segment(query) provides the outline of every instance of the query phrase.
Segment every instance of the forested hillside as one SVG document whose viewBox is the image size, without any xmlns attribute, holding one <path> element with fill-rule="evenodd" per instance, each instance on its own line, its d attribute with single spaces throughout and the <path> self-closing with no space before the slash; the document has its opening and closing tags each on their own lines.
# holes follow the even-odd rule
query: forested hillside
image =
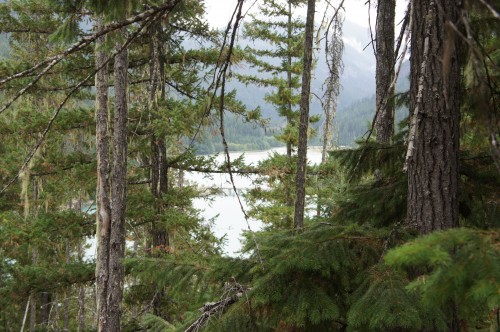
<svg viewBox="0 0 500 332">
<path fill-rule="evenodd" d="M 0 0 L 0 307 L 0 331 L 311 331 L 500 331 L 500 136 L 499 79 L 500 75 L 499 2 L 482 0 L 458 1 L 451 0 L 367 1 L 376 10 L 374 36 L 345 20 L 357 14 L 349 1 L 290 0 L 226 1 L 234 13 L 219 31 L 206 18 L 210 0 Z M 229 188 L 234 199 L 220 209 L 241 210 L 246 224 L 240 256 L 225 255 L 225 237 L 215 236 L 218 220 L 195 207 L 215 203 Z M 233 156 L 229 151 L 266 149 L 281 145 L 285 153 L 274 152 L 255 164 Z M 316 166 L 308 162 L 308 146 L 319 145 L 321 160 Z M 395 5 L 408 7 L 403 21 L 395 22 Z M 374 60 L 362 50 L 362 33 L 370 42 Z M 229 180 L 222 180 L 203 181 L 204 177 L 225 174 Z M 242 191 L 235 178 L 251 183 Z"/>
</svg>

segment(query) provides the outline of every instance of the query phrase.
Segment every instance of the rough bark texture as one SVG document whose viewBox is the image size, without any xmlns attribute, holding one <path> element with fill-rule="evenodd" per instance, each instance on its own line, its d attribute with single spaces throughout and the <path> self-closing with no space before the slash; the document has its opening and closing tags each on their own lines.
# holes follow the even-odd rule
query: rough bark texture
<svg viewBox="0 0 500 332">
<path fill-rule="evenodd" d="M 309 117 L 310 89 L 311 83 L 312 55 L 312 51 L 314 27 L 315 0 L 308 0 L 304 49 L 303 71 L 300 107 L 299 142 L 298 143 L 298 156 L 296 180 L 296 197 L 294 219 L 294 226 L 299 229 L 304 227 L 305 191 L 305 183 L 307 160 L 307 148 Z"/>
<path fill-rule="evenodd" d="M 376 102 L 377 116 L 375 124 L 377 142 L 382 143 L 389 143 L 394 133 L 394 87 L 390 87 L 394 77 L 395 60 L 394 51 L 394 43 L 395 37 L 394 33 L 395 9 L 396 4 L 395 0 L 378 0 L 377 13 L 376 36 Z"/>
<path fill-rule="evenodd" d="M 158 108 L 158 92 L 160 89 L 160 99 L 165 100 L 164 68 L 163 63 L 163 52 L 162 29 L 161 24 L 155 24 L 150 27 L 150 107 L 153 112 L 151 118 L 153 119 Z M 158 214 L 161 214 L 165 209 L 162 197 L 168 190 L 168 168 L 166 155 L 167 151 L 164 137 L 158 137 L 153 134 L 151 140 L 151 193 L 156 197 Z M 152 244 L 154 248 L 161 250 L 168 250 L 170 243 L 169 235 L 164 224 L 153 221 L 152 226 Z M 165 295 L 162 290 L 155 295 L 153 302 L 153 311 L 155 315 L 165 319 L 167 318 L 162 305 Z"/>
<path fill-rule="evenodd" d="M 434 231 L 458 226 L 458 164 L 460 100 L 459 96 L 460 80 L 460 69 L 455 35 L 446 26 L 446 19 L 456 23 L 460 14 L 456 0 L 442 0 L 443 12 L 432 0 L 413 1 L 411 60 L 411 110 L 414 117 L 413 125 L 414 135 L 412 151 L 409 151 L 408 168 L 408 207 L 407 218 L 409 223 L 417 228 L 422 235 Z"/>
<path fill-rule="evenodd" d="M 108 122 L 108 68 L 106 66 L 97 72 L 95 77 L 96 97 L 96 143 L 97 165 L 97 228 L 96 232 L 97 242 L 96 279 L 97 319 L 98 327 L 98 331 L 108 331 L 107 300 L 107 293 L 109 274 L 109 245 L 111 218 L 110 189 L 110 172 L 109 149 Z M 105 37 L 99 37 L 96 43 L 96 68 L 100 68 L 106 60 L 106 54 L 101 48 L 105 41 Z M 97 31 L 103 29 L 103 23 L 99 20 L 97 24 Z"/>
<path fill-rule="evenodd" d="M 127 80 L 128 58 L 127 50 L 123 49 L 116 55 L 114 65 L 114 73 L 115 93 L 114 102 L 115 106 L 114 113 L 114 131 L 112 195 L 111 234 L 110 238 L 109 257 L 108 308 L 108 321 L 109 319 L 108 331 L 120 331 L 121 303 L 123 294 L 124 270 L 122 263 L 125 251 L 125 228 L 127 157 Z M 122 48 L 122 45 L 116 44 L 117 51 Z"/>
</svg>

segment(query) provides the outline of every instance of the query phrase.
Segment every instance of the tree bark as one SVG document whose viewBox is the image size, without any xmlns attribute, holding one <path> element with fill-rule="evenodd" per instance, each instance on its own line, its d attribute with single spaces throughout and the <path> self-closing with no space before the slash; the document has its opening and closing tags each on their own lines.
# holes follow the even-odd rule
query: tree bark
<svg viewBox="0 0 500 332">
<path fill-rule="evenodd" d="M 378 0 L 377 12 L 376 35 L 376 104 L 377 116 L 375 121 L 376 137 L 378 143 L 389 143 L 394 133 L 394 88 L 391 84 L 394 78 L 395 59 L 394 52 L 394 46 L 395 36 L 394 32 L 395 14 L 395 0 Z"/>
<path fill-rule="evenodd" d="M 79 285 L 78 290 L 78 332 L 82 332 L 86 331 L 85 316 L 85 285 L 81 284 L 83 285 Z M 83 239 L 79 241 L 78 246 L 78 258 L 81 263 L 83 260 L 83 249 L 84 241 Z M 81 200 L 80 198 L 79 211 L 81 211 Z"/>
<path fill-rule="evenodd" d="M 44 327 L 48 327 L 49 323 L 50 313 L 52 309 L 52 293 L 48 292 L 42 292 L 40 295 L 40 303 L 41 301 L 40 310 L 40 316 L 41 322 Z"/>
<path fill-rule="evenodd" d="M 108 331 L 120 331 L 121 307 L 121 303 L 123 295 L 124 271 L 122 263 L 125 251 L 125 228 L 127 157 L 127 84 L 128 54 L 127 49 L 123 49 L 116 55 L 114 64 L 115 92 L 114 102 L 115 106 L 114 113 L 114 134 L 112 193 L 111 233 L 109 251 L 108 311 L 109 319 Z M 117 43 L 116 48 L 118 52 L 123 46 Z"/>
<path fill-rule="evenodd" d="M 288 66 L 287 71 L 287 79 L 288 91 L 290 98 L 293 94 L 292 87 L 292 51 L 292 1 L 288 0 L 288 9 L 287 16 L 288 14 L 287 29 L 287 35 L 288 39 L 287 50 L 287 62 Z M 292 125 L 292 106 L 291 99 L 289 99 L 287 105 L 287 124 L 288 126 Z M 286 145 L 287 156 L 289 161 L 291 161 L 292 153 L 292 145 L 290 140 L 287 140 Z M 290 193 L 287 185 L 288 194 L 287 192 L 287 205 L 291 206 L 294 202 L 291 202 Z"/>
<path fill-rule="evenodd" d="M 312 52 L 314 28 L 315 0 L 308 0 L 304 49 L 302 84 L 300 107 L 299 142 L 298 143 L 298 156 L 296 180 L 296 197 L 294 217 L 294 227 L 298 229 L 303 228 L 304 224 L 305 194 L 305 183 L 307 160 L 307 145 L 308 137 L 309 111 L 311 80 L 312 60 Z"/>
<path fill-rule="evenodd" d="M 162 29 L 161 24 L 155 24 L 150 27 L 150 107 L 153 113 L 150 118 L 154 119 L 158 108 L 157 100 L 158 96 L 158 90 L 160 90 L 160 99 L 165 101 L 165 87 L 164 78 Z M 151 140 L 151 191 L 157 202 L 157 212 L 159 216 L 164 211 L 163 194 L 167 193 L 168 189 L 168 168 L 166 155 L 167 151 L 164 137 L 159 137 L 153 133 Z M 162 251 L 166 251 L 170 245 L 169 236 L 164 223 L 153 221 L 152 226 L 152 241 L 153 247 Z M 153 302 L 153 311 L 155 315 L 163 318 L 167 318 L 162 305 L 165 295 L 163 290 L 155 295 Z"/>
<path fill-rule="evenodd" d="M 287 35 L 288 39 L 287 50 L 287 62 L 288 66 L 287 71 L 287 83 L 288 87 L 289 99 L 287 105 L 287 125 L 292 127 L 293 123 L 293 112 L 291 98 L 293 94 L 292 85 L 292 28 L 292 1 L 288 0 L 288 8 Z M 292 189 L 293 184 L 291 182 L 291 178 L 287 177 L 285 179 L 285 202 L 287 206 L 291 207 L 293 206 Z M 286 150 L 289 164 L 292 162 L 292 144 L 290 140 L 287 140 L 286 145 Z M 287 225 L 291 224 L 290 216 L 287 214 L 286 218 L 288 219 L 286 223 Z"/>
<path fill-rule="evenodd" d="M 460 100 L 460 67 L 457 40 L 451 29 L 447 28 L 446 21 L 457 22 L 461 11 L 455 0 L 441 0 L 442 9 L 432 0 L 423 0 L 413 2 L 412 15 L 411 64 L 411 95 L 410 106 L 413 116 L 407 159 L 408 179 L 408 201 L 407 218 L 409 223 L 417 228 L 422 235 L 437 230 L 446 229 L 458 226 L 458 186 L 459 178 L 458 167 Z"/>
<path fill-rule="evenodd" d="M 110 188 L 109 134 L 108 133 L 108 87 L 109 83 L 108 72 L 108 67 L 105 66 L 97 72 L 95 77 L 96 95 L 96 143 L 97 165 L 97 211 L 96 215 L 97 227 L 96 231 L 97 243 L 96 274 L 96 285 L 97 319 L 98 331 L 108 331 L 107 294 L 109 275 L 109 249 L 111 217 Z M 97 38 L 96 45 L 96 68 L 100 68 L 105 62 L 107 57 L 105 51 L 101 49 L 104 45 L 105 41 L 105 36 Z M 97 20 L 97 31 L 101 31 L 104 27 L 102 20 Z"/>
<path fill-rule="evenodd" d="M 63 331 L 65 332 L 69 332 L 69 322 L 70 300 L 70 287 L 66 287 L 64 291 L 64 295 L 65 297 L 64 301 L 63 318 Z M 68 264 L 70 263 L 70 247 L 68 239 L 65 244 L 65 263 Z"/>
</svg>

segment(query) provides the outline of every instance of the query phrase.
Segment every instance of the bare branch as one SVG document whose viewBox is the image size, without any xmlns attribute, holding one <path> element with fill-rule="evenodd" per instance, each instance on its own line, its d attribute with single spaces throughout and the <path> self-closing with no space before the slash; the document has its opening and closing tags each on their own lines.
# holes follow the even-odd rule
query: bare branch
<svg viewBox="0 0 500 332">
<path fill-rule="evenodd" d="M 483 5 L 487 7 L 496 19 L 500 19 L 500 13 L 490 4 L 485 0 L 479 0 Z"/>
<path fill-rule="evenodd" d="M 224 293 L 219 301 L 215 302 L 206 303 L 203 307 L 199 309 L 203 314 L 189 326 L 184 332 L 197 332 L 209 321 L 211 317 L 216 315 L 220 316 L 229 307 L 236 302 L 250 290 L 250 289 L 238 283 L 234 279 L 230 282 L 226 282 L 223 288 Z"/>
</svg>

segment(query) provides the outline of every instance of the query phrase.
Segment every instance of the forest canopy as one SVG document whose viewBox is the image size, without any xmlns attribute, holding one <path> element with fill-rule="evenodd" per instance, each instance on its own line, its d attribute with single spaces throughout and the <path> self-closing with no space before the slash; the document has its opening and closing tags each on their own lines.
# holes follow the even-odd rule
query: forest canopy
<svg viewBox="0 0 500 332">
<path fill-rule="evenodd" d="M 371 41 L 364 51 L 374 53 L 374 96 L 360 96 L 352 105 L 341 105 L 344 72 L 352 73 L 344 27 L 351 13 L 346 1 L 287 0 L 227 1 L 233 12 L 223 29 L 215 29 L 207 19 L 208 0 L 3 0 L 0 9 L 0 331 L 495 331 L 500 329 L 500 86 L 500 3 L 496 0 L 407 0 L 369 0 L 364 6 L 373 8 Z M 194 173 L 203 175 L 226 174 L 237 206 L 247 223 L 240 256 L 225 254 L 225 238 L 216 236 L 217 217 L 210 220 L 194 202 L 210 203 L 225 194 L 220 189 L 189 178 Z M 254 164 L 229 152 L 268 149 L 283 145 L 283 149 Z M 321 150 L 321 162 L 308 163 L 308 147 L 313 144 Z M 242 191 L 235 183 L 236 176 L 245 177 L 252 185 Z M 407 6 L 402 22 L 396 22 L 395 5 Z M 252 230 L 251 221 L 258 221 L 264 226 Z"/>
</svg>

